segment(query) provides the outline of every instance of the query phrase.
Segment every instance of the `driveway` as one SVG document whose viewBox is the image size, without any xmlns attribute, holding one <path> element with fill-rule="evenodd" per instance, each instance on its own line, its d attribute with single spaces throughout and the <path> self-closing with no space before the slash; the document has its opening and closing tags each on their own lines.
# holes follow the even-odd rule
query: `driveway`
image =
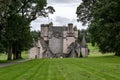
<svg viewBox="0 0 120 80">
<path fill-rule="evenodd" d="M 25 62 L 31 60 L 29 59 L 24 59 L 22 60 L 17 60 L 12 62 L 2 63 L 1 62 L 0 67 L 4 67 L 9 66 L 11 65 L 20 63 Z"/>
</svg>

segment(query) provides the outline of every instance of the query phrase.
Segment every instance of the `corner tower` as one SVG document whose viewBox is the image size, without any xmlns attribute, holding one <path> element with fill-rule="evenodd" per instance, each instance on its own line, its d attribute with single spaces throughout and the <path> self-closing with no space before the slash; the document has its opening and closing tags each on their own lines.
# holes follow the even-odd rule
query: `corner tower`
<svg viewBox="0 0 120 80">
<path fill-rule="evenodd" d="M 46 42 L 48 39 L 49 26 L 48 24 L 44 25 L 46 24 L 42 24 L 41 27 L 41 36 Z"/>
</svg>

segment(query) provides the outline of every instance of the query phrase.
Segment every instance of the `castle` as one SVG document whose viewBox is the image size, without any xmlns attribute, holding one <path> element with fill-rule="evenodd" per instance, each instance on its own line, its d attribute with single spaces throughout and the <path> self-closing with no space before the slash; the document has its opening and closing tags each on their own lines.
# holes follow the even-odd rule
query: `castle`
<svg viewBox="0 0 120 80">
<path fill-rule="evenodd" d="M 41 35 L 38 40 L 38 41 L 34 43 L 34 47 L 29 50 L 29 58 L 33 59 L 36 58 L 65 58 L 70 57 L 68 58 L 81 57 L 87 57 L 88 53 L 88 50 L 85 40 L 84 36 L 83 39 L 81 43 L 77 42 L 78 34 L 78 32 L 77 27 L 73 27 L 73 24 L 71 23 L 68 24 L 68 26 L 53 26 L 53 24 L 51 23 L 49 24 L 42 24 L 41 27 Z"/>
</svg>

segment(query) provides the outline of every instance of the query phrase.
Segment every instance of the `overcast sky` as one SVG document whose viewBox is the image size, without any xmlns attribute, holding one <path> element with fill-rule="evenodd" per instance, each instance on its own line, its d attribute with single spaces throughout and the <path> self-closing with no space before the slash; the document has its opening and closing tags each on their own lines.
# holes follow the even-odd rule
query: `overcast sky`
<svg viewBox="0 0 120 80">
<path fill-rule="evenodd" d="M 32 26 L 31 30 L 40 30 L 40 25 L 42 24 L 46 24 L 50 22 L 53 22 L 53 25 L 57 26 L 61 26 L 66 25 L 69 23 L 73 23 L 75 27 L 76 25 L 78 29 L 83 29 L 87 28 L 84 26 L 83 27 L 81 23 L 76 21 L 77 19 L 76 11 L 77 5 L 78 7 L 81 2 L 81 0 L 47 0 L 48 6 L 53 6 L 55 10 L 55 13 L 54 14 L 50 14 L 49 17 L 45 18 L 42 18 L 40 17 L 35 20 L 31 22 L 31 26 Z"/>
</svg>

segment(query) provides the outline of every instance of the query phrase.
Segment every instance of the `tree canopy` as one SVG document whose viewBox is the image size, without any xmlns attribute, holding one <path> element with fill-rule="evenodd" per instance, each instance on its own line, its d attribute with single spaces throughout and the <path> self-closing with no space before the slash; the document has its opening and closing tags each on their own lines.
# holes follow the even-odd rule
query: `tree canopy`
<svg viewBox="0 0 120 80">
<path fill-rule="evenodd" d="M 120 0 L 82 0 L 82 2 L 77 8 L 77 9 L 76 13 L 78 17 L 78 21 L 80 21 L 84 23 L 82 24 L 87 24 L 89 25 L 88 29 L 90 34 L 91 40 L 91 41 L 94 45 L 96 43 L 99 47 L 101 52 L 105 53 L 108 52 L 115 52 L 115 55 L 120 55 L 120 10 L 119 12 L 120 8 Z"/>
<path fill-rule="evenodd" d="M 14 59 L 17 59 L 22 57 L 18 55 L 21 55 L 21 51 L 26 50 L 31 47 L 32 41 L 32 35 L 30 31 L 30 26 L 29 26 L 31 21 L 35 20 L 36 18 L 40 16 L 47 17 L 49 13 L 52 13 L 52 15 L 55 11 L 53 7 L 51 6 L 47 6 L 47 0 L 0 0 L 0 47 L 3 47 L 0 50 L 1 52 L 5 50 L 8 54 L 8 60 L 11 60 L 12 56 L 12 52 L 14 56 Z"/>
</svg>

